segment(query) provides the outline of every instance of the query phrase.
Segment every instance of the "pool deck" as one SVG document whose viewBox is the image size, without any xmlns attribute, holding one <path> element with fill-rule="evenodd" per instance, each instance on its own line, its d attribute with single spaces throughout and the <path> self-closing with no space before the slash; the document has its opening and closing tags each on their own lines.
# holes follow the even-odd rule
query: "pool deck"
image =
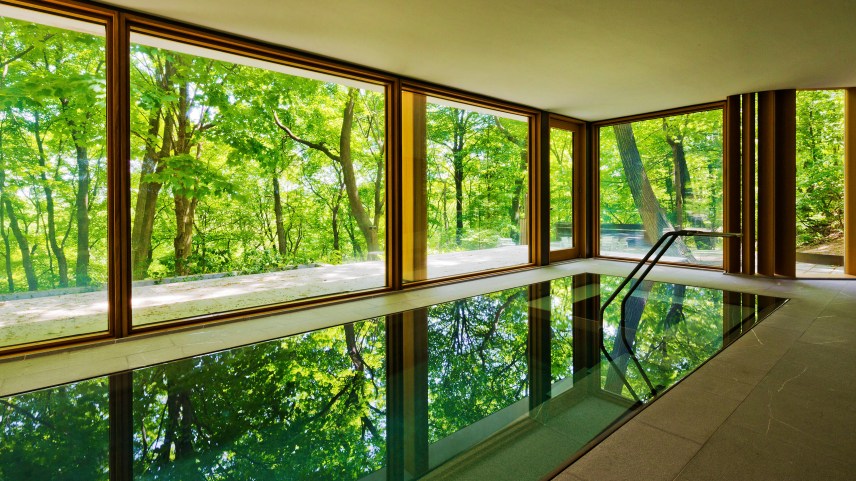
<svg viewBox="0 0 856 481">
<path fill-rule="evenodd" d="M 852 454 L 856 446 L 856 340 L 856 282 L 845 280 L 766 279 L 663 266 L 653 269 L 651 279 L 791 298 L 792 300 L 659 399 L 555 478 L 576 481 L 641 480 L 706 480 L 853 479 L 856 459 Z M 633 268 L 631 263 L 602 260 L 582 260 L 488 278 L 401 292 L 233 323 L 207 325 L 59 351 L 12 358 L 0 363 L 0 396 L 210 352 L 328 326 L 516 286 L 586 272 L 621 275 Z"/>
<path fill-rule="evenodd" d="M 146 283 L 134 287 L 132 293 L 133 321 L 136 326 L 238 309 L 281 303 L 296 300 L 377 288 L 385 286 L 384 261 L 372 261 L 358 263 L 301 268 L 260 274 L 225 276 L 218 278 L 156 284 Z M 4 346 L 90 333 L 107 330 L 107 291 L 96 291 L 0 301 L 0 346 Z M 434 278 L 528 263 L 528 247 L 524 245 L 433 255 L 428 257 L 428 277 Z"/>
</svg>

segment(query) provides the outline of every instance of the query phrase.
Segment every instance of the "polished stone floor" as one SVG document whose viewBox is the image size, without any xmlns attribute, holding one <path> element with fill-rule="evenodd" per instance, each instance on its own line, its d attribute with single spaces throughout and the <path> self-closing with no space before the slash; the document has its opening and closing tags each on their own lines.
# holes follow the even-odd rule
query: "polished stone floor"
<svg viewBox="0 0 856 481">
<path fill-rule="evenodd" d="M 673 267 L 658 267 L 652 272 L 651 279 L 791 298 L 789 303 L 659 399 L 560 474 L 559 480 L 778 480 L 798 479 L 815 480 L 853 479 L 856 468 L 856 395 L 856 282 L 845 280 L 770 280 Z M 11 358 L 0 362 L 0 396 L 209 352 L 472 295 L 582 272 L 623 275 L 633 264 L 601 260 L 583 260 L 484 279 L 403 292 L 234 323 L 205 325 L 130 339 L 111 341 L 64 351 Z"/>
</svg>

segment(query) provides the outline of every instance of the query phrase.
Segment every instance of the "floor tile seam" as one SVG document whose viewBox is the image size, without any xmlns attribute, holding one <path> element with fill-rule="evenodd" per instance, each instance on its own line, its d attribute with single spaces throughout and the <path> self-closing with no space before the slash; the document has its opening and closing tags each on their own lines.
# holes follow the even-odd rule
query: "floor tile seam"
<svg viewBox="0 0 856 481">
<path fill-rule="evenodd" d="M 720 429 L 727 419 L 732 416 L 739 406 L 743 404 L 748 396 L 748 394 L 740 401 L 720 395 L 717 396 L 725 399 L 735 401 L 734 405 L 728 412 L 723 421 L 719 423 L 713 433 L 706 438 L 704 442 L 700 443 L 697 441 L 686 437 L 682 435 L 668 430 L 643 419 L 639 419 L 640 422 L 657 429 L 677 436 L 702 446 Z M 674 388 L 680 388 L 680 384 Z M 757 386 L 757 384 L 753 389 L 753 391 Z M 748 384 L 747 382 L 742 384 Z M 697 416 L 700 418 L 703 416 Z"/>
<path fill-rule="evenodd" d="M 769 316 L 763 319 L 749 330 L 755 330 L 758 326 L 763 327 L 766 329 L 773 329 L 782 333 L 792 333 L 799 332 L 800 335 L 791 342 L 792 343 L 794 342 L 802 336 L 808 328 L 804 329 L 801 333 L 798 329 L 791 329 L 775 325 L 776 324 L 767 324 L 764 322 L 770 318 Z M 817 318 L 812 319 L 810 326 L 814 323 Z M 733 343 L 725 348 L 730 347 L 735 344 Z M 766 340 L 763 345 L 767 345 Z M 771 340 L 771 343 L 776 342 Z"/>
<path fill-rule="evenodd" d="M 678 480 L 686 469 L 699 455 L 704 448 L 709 444 L 710 440 L 716 436 L 727 422 L 734 414 L 740 406 L 744 404 L 746 400 L 758 386 L 756 385 L 750 393 L 743 400 L 736 404 L 729 414 L 706 439 L 700 446 L 699 448 L 681 468 L 672 481 Z"/>
</svg>

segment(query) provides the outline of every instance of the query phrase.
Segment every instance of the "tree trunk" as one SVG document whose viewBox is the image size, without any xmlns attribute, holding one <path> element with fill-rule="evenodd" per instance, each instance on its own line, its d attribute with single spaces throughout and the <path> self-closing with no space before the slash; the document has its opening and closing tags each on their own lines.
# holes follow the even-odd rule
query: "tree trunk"
<svg viewBox="0 0 856 481">
<path fill-rule="evenodd" d="M 59 287 L 63 288 L 68 287 L 68 269 L 67 260 L 63 249 L 59 244 L 57 240 L 55 216 L 55 206 L 53 196 L 53 191 L 47 176 L 47 163 L 44 148 L 44 140 L 42 136 L 41 127 L 38 114 L 36 114 L 34 124 L 34 136 L 38 152 L 38 161 L 41 168 L 40 177 L 45 195 L 47 216 L 47 236 L 50 249 L 57 261 L 57 266 L 59 281 Z"/>
<path fill-rule="evenodd" d="M 0 205 L 0 234 L 3 238 L 5 251 L 5 269 L 7 278 L 8 292 L 15 292 L 15 286 L 12 265 L 10 240 L 8 231 L 5 224 L 5 211 L 2 205 Z M 2 204 L 2 200 L 5 196 L 5 164 L 3 139 L 3 126 L 0 122 L 0 204 Z"/>
<path fill-rule="evenodd" d="M 278 252 L 282 257 L 287 255 L 286 235 L 284 227 L 284 222 L 282 208 L 282 203 L 278 176 L 275 172 L 272 177 L 272 182 L 274 202 L 275 222 Z"/>
<path fill-rule="evenodd" d="M 463 179 L 464 175 L 463 170 L 463 153 L 459 151 L 453 153 L 454 182 L 455 192 L 455 242 L 458 247 L 462 244 L 463 230 Z"/>
<path fill-rule="evenodd" d="M 5 269 L 7 280 L 8 292 L 14 292 L 15 286 L 12 267 L 11 250 L 9 235 L 5 225 L 5 214 L 4 209 L 0 208 L 0 236 L 2 236 L 4 244 L 4 251 Z"/>
<path fill-rule="evenodd" d="M 361 372 L 365 370 L 365 362 L 357 347 L 354 323 L 348 323 L 343 326 L 345 332 L 347 351 L 348 356 L 351 358 L 353 367 L 355 371 Z"/>
<path fill-rule="evenodd" d="M 187 262 L 192 250 L 192 243 L 193 225 L 195 209 L 197 202 L 197 198 L 190 198 L 176 194 L 174 197 L 174 208 L 176 223 L 176 234 L 174 238 L 175 266 L 175 271 L 176 275 L 181 276 L 190 274 L 188 262 Z"/>
<path fill-rule="evenodd" d="M 613 127 L 625 176 L 628 183 L 635 206 L 641 218 L 646 239 L 652 245 L 666 232 L 674 230 L 664 213 L 653 191 L 638 150 L 631 124 L 627 123 L 614 125 Z M 675 242 L 672 249 L 676 247 L 678 252 L 690 262 L 696 261 L 683 240 L 679 238 Z"/>
<path fill-rule="evenodd" d="M 340 150 L 339 161 L 342 169 L 346 190 L 351 208 L 351 212 L 355 219 L 359 228 L 365 239 L 369 257 L 378 251 L 377 228 L 372 224 L 359 196 L 352 157 L 351 146 L 351 136 L 355 104 L 357 92 L 355 89 L 349 89 L 348 98 L 343 114 L 343 120 L 340 138 Z"/>
<path fill-rule="evenodd" d="M 624 334 L 632 351 L 634 349 L 637 331 L 643 314 L 652 285 L 652 281 L 643 281 L 634 293 L 628 300 L 625 321 L 626 330 Z M 626 378 L 627 368 L 630 358 L 630 353 L 622 340 L 622 333 L 618 330 L 616 336 L 610 356 L 614 359 L 615 367 L 609 366 L 607 377 L 604 387 L 605 390 L 619 395 L 625 387 L 622 378 Z"/>
<path fill-rule="evenodd" d="M 342 168 L 343 179 L 349 202 L 351 215 L 356 221 L 359 229 L 365 240 L 369 257 L 378 251 L 379 247 L 377 235 L 377 226 L 372 221 L 361 201 L 354 168 L 351 146 L 351 137 L 353 125 L 354 110 L 357 93 L 356 89 L 351 88 L 348 92 L 348 97 L 343 113 L 343 120 L 340 133 L 338 155 L 330 151 L 328 147 L 322 142 L 316 142 L 305 140 L 296 136 L 288 127 L 281 123 L 275 112 L 274 119 L 277 126 L 287 134 L 289 138 L 322 153 L 332 160 L 339 163 Z M 360 250 L 355 243 L 355 251 Z"/>
<path fill-rule="evenodd" d="M 163 184 L 149 180 L 151 175 L 162 171 L 164 167 L 160 161 L 169 156 L 172 147 L 174 128 L 174 116 L 169 113 L 168 109 L 163 104 L 149 114 L 149 128 L 145 136 L 147 140 L 142 166 L 132 229 L 132 267 L 133 279 L 144 279 L 147 275 L 148 268 L 152 259 L 151 240 L 159 193 Z M 175 72 L 175 67 L 171 61 L 166 60 L 160 82 L 160 87 L 165 91 L 171 91 L 172 76 Z M 158 149 L 151 139 L 161 138 L 161 145 Z M 160 132 L 160 120 L 163 116 L 163 133 Z"/>
<path fill-rule="evenodd" d="M 26 277 L 29 291 L 35 291 L 39 288 L 38 283 L 30 253 L 29 243 L 25 235 L 20 228 L 17 217 L 14 211 L 12 203 L 4 194 L 3 203 L 9 218 L 10 227 L 20 249 L 22 258 L 22 262 Z"/>
<path fill-rule="evenodd" d="M 68 124 L 71 130 L 71 136 L 75 147 L 77 174 L 77 189 L 75 197 L 75 219 L 77 226 L 77 240 L 75 270 L 75 285 L 80 286 L 88 286 L 91 281 L 89 274 L 90 254 L 89 248 L 90 238 L 89 193 L 91 181 L 88 152 L 83 140 L 83 133 L 73 121 L 69 120 Z M 69 108 L 70 99 L 62 97 L 61 102 L 64 110 Z"/>
<path fill-rule="evenodd" d="M 90 284 L 91 280 L 89 274 L 90 255 L 89 248 L 90 239 L 89 192 L 91 180 L 88 155 L 85 147 L 78 145 L 76 149 L 77 165 L 77 190 L 75 202 L 77 230 L 77 254 L 75 270 L 75 281 L 77 286 L 85 286 Z"/>
<path fill-rule="evenodd" d="M 692 191 L 690 185 L 690 176 L 686 160 L 682 137 L 670 135 L 668 131 L 668 125 L 664 119 L 663 128 L 666 140 L 672 150 L 673 170 L 673 180 L 675 195 L 675 228 L 680 229 L 684 229 L 684 210 L 683 206 L 686 199 L 692 196 Z"/>
<path fill-rule="evenodd" d="M 189 274 L 188 259 L 192 251 L 192 245 L 194 214 L 197 199 L 192 193 L 188 196 L 183 192 L 176 192 L 173 187 L 174 207 L 174 212 L 176 224 L 176 234 L 174 238 L 175 274 L 181 276 Z M 189 130 L 188 118 L 190 105 L 189 94 L 190 84 L 185 81 L 179 86 L 179 98 L 176 113 L 176 141 L 173 145 L 173 155 L 189 154 L 191 150 L 191 134 Z M 198 144 L 196 158 L 198 162 L 201 155 L 201 150 Z"/>
<path fill-rule="evenodd" d="M 520 208 L 525 179 L 525 175 L 518 175 L 514 182 L 511 203 L 509 210 L 509 219 L 512 225 L 518 225 L 520 218 Z M 528 153 L 525 149 L 521 152 L 519 166 L 520 170 L 525 174 L 527 165 Z M 525 239 L 520 239 L 520 243 L 524 243 Z"/>
<path fill-rule="evenodd" d="M 332 207 L 331 225 L 333 237 L 333 251 L 340 251 L 340 237 L 338 217 L 340 206 L 338 202 Z"/>
</svg>

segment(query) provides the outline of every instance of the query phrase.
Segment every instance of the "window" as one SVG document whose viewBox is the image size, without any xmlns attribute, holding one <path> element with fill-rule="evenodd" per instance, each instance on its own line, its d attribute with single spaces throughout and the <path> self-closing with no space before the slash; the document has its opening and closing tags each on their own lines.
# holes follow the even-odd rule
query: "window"
<svg viewBox="0 0 856 481">
<path fill-rule="evenodd" d="M 0 74 L 0 226 L 3 274 L 0 278 L 0 347 L 107 331 L 107 291 L 106 66 L 105 28 L 100 25 L 0 5 L 0 56 L 5 64 Z"/>
<path fill-rule="evenodd" d="M 140 325 L 385 286 L 385 176 L 386 170 L 385 99 L 383 86 L 323 75 L 134 33 L 131 46 L 132 216 L 133 323 Z"/>
<path fill-rule="evenodd" d="M 404 282 L 433 279 L 529 263 L 528 168 L 529 123 L 527 117 L 404 91 L 403 163 L 403 202 Z"/>
<path fill-rule="evenodd" d="M 844 90 L 814 90 L 810 91 L 798 91 L 796 95 L 796 189 L 796 227 L 797 275 L 804 276 L 833 274 L 842 272 L 844 249 Z"/>
<path fill-rule="evenodd" d="M 549 180 L 550 260 L 555 261 L 568 259 L 576 256 L 578 251 L 574 236 L 581 231 L 574 216 L 577 205 L 575 201 L 575 187 L 577 183 L 576 170 L 578 152 L 582 134 L 580 125 L 560 118 L 551 117 L 549 135 Z"/>
<path fill-rule="evenodd" d="M 721 109 L 709 110 L 599 127 L 600 187 L 600 255 L 627 258 L 641 258 L 664 232 L 680 229 L 722 231 L 723 154 L 722 147 L 723 118 Z M 664 261 L 722 266 L 722 240 L 715 238 L 680 238 L 663 257 Z"/>
</svg>

